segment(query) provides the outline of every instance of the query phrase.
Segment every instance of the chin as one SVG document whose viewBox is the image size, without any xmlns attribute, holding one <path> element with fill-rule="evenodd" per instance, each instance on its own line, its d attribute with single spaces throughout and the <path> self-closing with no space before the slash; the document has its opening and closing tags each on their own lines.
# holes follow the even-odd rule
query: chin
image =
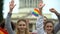
<svg viewBox="0 0 60 34">
<path fill-rule="evenodd" d="M 26 31 L 24 29 L 20 29 L 20 31 Z"/>
<path fill-rule="evenodd" d="M 48 33 L 51 33 L 51 31 L 48 31 Z"/>
</svg>

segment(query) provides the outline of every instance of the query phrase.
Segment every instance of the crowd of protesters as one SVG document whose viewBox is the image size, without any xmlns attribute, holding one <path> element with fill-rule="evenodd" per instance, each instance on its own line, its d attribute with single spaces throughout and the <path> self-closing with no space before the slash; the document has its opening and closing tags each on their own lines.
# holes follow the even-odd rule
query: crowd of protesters
<svg viewBox="0 0 60 34">
<path fill-rule="evenodd" d="M 0 25 L 0 31 L 3 30 L 4 30 L 4 33 L 9 34 L 33 34 L 29 32 L 29 22 L 28 24 L 29 21 L 28 20 L 24 18 L 22 19 L 18 19 L 17 23 L 15 24 L 11 21 L 11 17 L 12 13 L 13 10 L 16 5 L 14 4 L 14 0 L 11 0 L 10 5 L 9 3 L 9 8 L 10 10 L 9 11 L 6 19 L 2 21 L 2 23 Z M 49 11 L 53 13 L 57 16 L 59 23 L 55 26 L 53 22 L 54 21 L 48 20 L 47 16 L 45 16 L 42 14 L 43 12 L 42 13 L 43 7 L 46 5 L 42 3 L 44 2 L 40 2 L 38 6 L 40 13 L 38 19 L 37 17 L 36 25 L 36 29 L 37 33 L 35 34 L 57 34 L 57 33 L 60 29 L 60 13 L 57 12 L 54 8 L 50 8 Z M 0 34 L 1 34 L 1 33 L 0 32 Z"/>
</svg>

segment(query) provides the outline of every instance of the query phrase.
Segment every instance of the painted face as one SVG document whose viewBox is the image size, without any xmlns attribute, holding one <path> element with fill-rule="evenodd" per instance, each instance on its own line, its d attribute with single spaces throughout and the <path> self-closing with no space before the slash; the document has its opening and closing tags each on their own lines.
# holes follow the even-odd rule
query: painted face
<svg viewBox="0 0 60 34">
<path fill-rule="evenodd" d="M 26 23 L 23 21 L 21 21 L 19 22 L 17 27 L 19 31 L 25 31 L 26 27 Z"/>
<path fill-rule="evenodd" d="M 53 27 L 54 28 L 52 23 L 47 23 L 45 27 L 45 29 L 47 33 L 51 33 L 53 31 Z"/>
</svg>

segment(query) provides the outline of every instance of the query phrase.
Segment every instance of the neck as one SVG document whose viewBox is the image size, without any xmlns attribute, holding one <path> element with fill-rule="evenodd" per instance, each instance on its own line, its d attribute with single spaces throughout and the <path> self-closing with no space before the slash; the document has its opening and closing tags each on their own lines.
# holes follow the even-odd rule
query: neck
<svg viewBox="0 0 60 34">
<path fill-rule="evenodd" d="M 20 34 L 25 34 L 25 31 L 20 31 Z"/>
<path fill-rule="evenodd" d="M 52 33 L 46 33 L 49 34 L 54 34 Z"/>
</svg>

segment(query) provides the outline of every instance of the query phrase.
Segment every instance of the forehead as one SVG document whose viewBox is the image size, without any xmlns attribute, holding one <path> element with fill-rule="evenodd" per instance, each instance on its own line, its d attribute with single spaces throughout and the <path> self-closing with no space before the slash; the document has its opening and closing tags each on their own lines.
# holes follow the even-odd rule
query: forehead
<svg viewBox="0 0 60 34">
<path fill-rule="evenodd" d="M 53 26 L 53 24 L 51 23 L 47 23 L 46 26 Z"/>
<path fill-rule="evenodd" d="M 43 18 L 46 20 L 47 20 L 47 18 Z"/>
<path fill-rule="evenodd" d="M 27 24 L 23 21 L 21 21 L 17 24 Z"/>
</svg>

